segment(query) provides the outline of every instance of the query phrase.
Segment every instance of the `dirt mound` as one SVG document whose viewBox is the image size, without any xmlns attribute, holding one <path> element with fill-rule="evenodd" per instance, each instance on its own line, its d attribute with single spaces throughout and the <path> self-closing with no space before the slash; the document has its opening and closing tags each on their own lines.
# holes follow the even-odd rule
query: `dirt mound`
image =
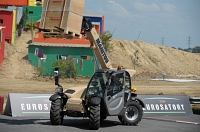
<svg viewBox="0 0 200 132">
<path fill-rule="evenodd" d="M 136 75 L 140 78 L 147 78 L 162 77 L 162 72 L 166 72 L 168 77 L 194 77 L 199 78 L 200 76 L 200 54 L 191 53 L 182 51 L 165 46 L 160 46 L 155 44 L 151 44 L 140 41 L 130 41 L 114 39 L 112 40 L 113 50 L 107 54 L 111 60 L 112 65 L 113 63 L 113 67 L 115 67 L 120 64 L 121 65 L 125 68 L 134 68 L 134 58 L 135 58 L 134 54 L 137 50 L 138 61 L 136 66 L 135 67 L 136 71 L 137 71 Z"/>
<path fill-rule="evenodd" d="M 24 32 L 21 37 L 16 40 L 15 44 L 11 45 L 7 43 L 5 43 L 5 56 L 4 60 L 2 64 L 2 67 L 0 67 L 0 75 L 5 77 L 23 79 L 30 79 L 34 76 L 36 72 L 35 68 L 31 65 L 30 64 L 28 60 L 28 44 L 26 43 L 30 42 L 31 36 L 29 32 L 28 33 Z"/>
<path fill-rule="evenodd" d="M 116 65 L 121 65 L 125 68 L 129 68 L 134 69 L 134 58 L 135 58 L 134 54 L 137 50 L 138 61 L 136 66 L 135 64 L 135 68 L 137 72 L 135 77 L 138 79 L 149 78 L 162 77 L 162 72 L 166 72 L 168 77 L 181 78 L 181 77 L 200 78 L 200 54 L 189 53 L 164 46 L 160 46 L 155 44 L 151 44 L 140 41 L 129 41 L 125 40 L 113 39 L 111 42 L 113 48 L 111 52 L 108 52 L 108 55 L 114 68 L 118 66 Z M 31 65 L 27 59 L 28 51 L 28 43 L 31 39 L 31 35 L 30 32 L 23 32 L 22 36 L 16 40 L 15 44 L 11 45 L 7 43 L 5 45 L 5 59 L 3 62 L 2 67 L 0 67 L 0 75 L 11 78 L 27 79 L 40 80 L 41 78 L 37 79 L 36 74 L 36 68 Z"/>
</svg>

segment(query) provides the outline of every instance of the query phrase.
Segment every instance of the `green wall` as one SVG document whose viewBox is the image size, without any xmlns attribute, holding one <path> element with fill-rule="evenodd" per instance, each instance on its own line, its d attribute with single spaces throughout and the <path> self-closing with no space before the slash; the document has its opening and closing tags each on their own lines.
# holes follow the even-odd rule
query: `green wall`
<svg viewBox="0 0 200 132">
<path fill-rule="evenodd" d="M 26 7 L 28 10 L 27 14 L 28 12 L 27 16 L 28 14 L 28 21 L 31 21 L 32 18 L 33 22 L 36 22 L 41 19 L 42 7 L 40 6 L 24 6 L 23 9 L 23 11 L 27 12 L 26 11 Z"/>
<path fill-rule="evenodd" d="M 78 64 L 76 64 L 76 65 L 78 69 L 78 75 L 85 76 L 90 76 L 94 73 L 95 67 L 94 69 L 95 65 L 94 62 L 92 60 L 94 57 L 92 52 L 90 48 L 86 48 L 76 47 L 77 48 L 71 47 L 57 47 L 41 46 L 29 45 L 28 50 L 28 58 L 30 62 L 33 66 L 38 67 L 38 64 L 43 67 L 45 68 L 45 74 L 48 75 L 53 75 L 52 70 L 51 64 L 57 60 L 57 56 L 60 55 L 67 55 L 70 57 L 77 58 L 78 60 Z M 45 62 L 34 55 L 35 53 L 35 49 L 37 48 L 44 51 L 43 52 L 46 56 L 46 62 Z M 80 65 L 81 56 L 90 56 L 90 58 L 89 60 L 85 59 L 83 59 L 83 69 L 81 69 L 81 63 Z"/>
</svg>

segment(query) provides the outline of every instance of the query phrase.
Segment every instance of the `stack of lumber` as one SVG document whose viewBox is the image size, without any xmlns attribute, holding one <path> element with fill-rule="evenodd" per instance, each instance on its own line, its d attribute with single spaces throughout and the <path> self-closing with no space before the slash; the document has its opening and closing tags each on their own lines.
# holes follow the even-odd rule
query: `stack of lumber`
<svg viewBox="0 0 200 132">
<path fill-rule="evenodd" d="M 41 17 L 40 28 L 49 30 L 52 32 L 56 32 L 60 30 L 61 31 L 67 34 L 80 35 L 82 23 L 83 16 L 84 10 L 85 0 L 44 0 L 43 7 L 42 15 Z"/>
</svg>

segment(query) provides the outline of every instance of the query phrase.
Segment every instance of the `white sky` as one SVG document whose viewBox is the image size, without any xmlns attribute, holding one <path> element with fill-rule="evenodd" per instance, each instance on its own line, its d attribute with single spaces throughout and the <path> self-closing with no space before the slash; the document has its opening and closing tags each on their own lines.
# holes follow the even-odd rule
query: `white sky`
<svg viewBox="0 0 200 132">
<path fill-rule="evenodd" d="M 144 41 L 150 43 L 154 43 L 162 45 L 162 37 L 163 39 L 163 45 L 170 47 L 183 48 L 188 48 L 189 37 L 190 35 L 190 47 L 192 48 L 196 46 L 200 46 L 200 0 L 86 0 L 85 5 L 85 14 L 99 14 L 104 15 L 105 19 L 105 30 L 110 30 L 108 31 L 113 32 L 113 38 L 123 39 L 128 40 L 139 40 Z"/>
</svg>

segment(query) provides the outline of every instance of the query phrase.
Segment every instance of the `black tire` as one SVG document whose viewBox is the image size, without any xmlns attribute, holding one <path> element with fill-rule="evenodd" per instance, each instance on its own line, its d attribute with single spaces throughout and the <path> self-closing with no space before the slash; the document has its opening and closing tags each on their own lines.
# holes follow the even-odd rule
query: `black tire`
<svg viewBox="0 0 200 132">
<path fill-rule="evenodd" d="M 62 109 L 62 100 L 60 99 L 56 99 L 56 100 L 51 102 L 50 116 L 50 120 L 52 125 L 61 125 L 63 121 L 64 115 Z"/>
<path fill-rule="evenodd" d="M 89 125 L 90 129 L 94 130 L 98 130 L 100 126 L 100 105 L 96 106 L 91 106 L 90 108 L 89 121 Z"/>
<path fill-rule="evenodd" d="M 119 120 L 123 123 L 121 124 L 132 125 L 137 125 L 141 120 L 143 115 L 143 111 L 142 107 L 139 103 L 135 102 L 130 102 L 127 106 L 125 110 L 124 115 L 121 116 Z M 119 119 L 119 116 L 118 117 Z"/>
</svg>

